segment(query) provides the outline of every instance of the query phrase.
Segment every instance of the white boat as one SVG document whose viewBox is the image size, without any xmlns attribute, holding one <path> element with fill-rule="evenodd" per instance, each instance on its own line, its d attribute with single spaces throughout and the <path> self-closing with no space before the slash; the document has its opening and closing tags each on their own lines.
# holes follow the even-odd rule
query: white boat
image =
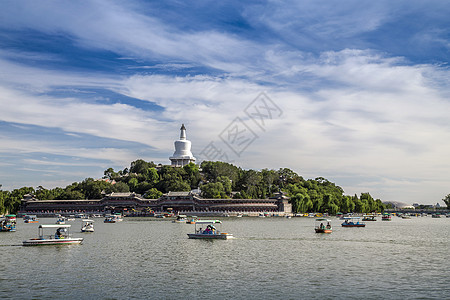
<svg viewBox="0 0 450 300">
<path fill-rule="evenodd" d="M 233 238 L 233 235 L 229 233 L 222 232 L 215 227 L 215 224 L 219 224 L 223 223 L 219 220 L 197 220 L 195 224 L 195 229 L 194 233 L 190 234 L 188 234 L 189 239 L 229 239 Z M 198 226 L 205 226 L 206 224 L 206 228 L 204 229 L 201 227 L 197 229 Z"/>
<path fill-rule="evenodd" d="M 89 219 L 82 219 L 81 228 L 81 232 L 94 232 L 94 224 L 93 226 L 94 221 Z"/>
<path fill-rule="evenodd" d="M 104 223 L 115 223 L 123 221 L 123 219 L 120 213 L 115 213 L 117 214 L 106 216 L 106 217 L 104 221 Z"/>
<path fill-rule="evenodd" d="M 30 239 L 23 241 L 23 246 L 29 246 L 52 245 L 56 245 L 77 244 L 81 244 L 84 238 L 72 238 L 69 232 L 71 225 L 40 225 L 38 228 L 38 238 Z M 56 230 L 55 234 L 47 235 L 44 234 L 44 230 L 49 228 L 57 229 Z"/>
</svg>

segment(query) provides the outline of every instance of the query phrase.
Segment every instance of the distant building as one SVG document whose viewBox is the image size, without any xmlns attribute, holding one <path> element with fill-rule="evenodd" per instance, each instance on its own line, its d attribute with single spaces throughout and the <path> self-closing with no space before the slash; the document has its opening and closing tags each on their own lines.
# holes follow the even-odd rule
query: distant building
<svg viewBox="0 0 450 300">
<path fill-rule="evenodd" d="M 186 129 L 183 123 L 180 129 L 181 133 L 180 134 L 180 139 L 174 142 L 175 150 L 174 155 L 169 158 L 171 161 L 171 165 L 175 167 L 182 167 L 190 163 L 191 162 L 195 163 L 196 158 L 193 155 L 191 151 L 191 143 L 190 141 L 186 139 Z"/>
<path fill-rule="evenodd" d="M 239 213 L 256 214 L 261 213 L 288 214 L 292 214 L 292 208 L 288 198 L 282 193 L 278 193 L 273 197 L 266 199 L 211 199 L 203 198 L 192 192 L 170 192 L 157 199 L 144 199 L 139 194 L 131 193 L 113 193 L 105 195 L 103 199 L 75 200 L 38 200 L 32 195 L 25 195 L 21 203 L 20 214 L 41 214 L 56 213 L 65 214 L 78 212 L 95 213 L 102 213 L 114 211 L 118 212 L 137 211 L 145 212 L 151 210 L 158 212 L 170 211 L 189 214 L 206 214 L 219 215 L 227 213 Z"/>
</svg>

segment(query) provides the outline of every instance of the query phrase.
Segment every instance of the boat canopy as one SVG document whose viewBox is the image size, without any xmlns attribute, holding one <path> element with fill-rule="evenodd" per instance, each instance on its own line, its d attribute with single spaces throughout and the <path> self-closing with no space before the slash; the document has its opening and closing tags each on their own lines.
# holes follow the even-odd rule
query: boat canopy
<svg viewBox="0 0 450 300">
<path fill-rule="evenodd" d="M 360 217 L 345 217 L 342 219 L 348 219 L 346 220 L 355 219 L 360 219 Z"/>
<path fill-rule="evenodd" d="M 39 225 L 39 228 L 69 228 L 72 226 L 70 225 L 62 225 L 54 224 L 52 225 Z"/>
<path fill-rule="evenodd" d="M 318 218 L 320 219 L 316 219 L 316 221 L 320 221 L 331 222 L 331 220 L 330 219 L 322 218 Z"/>
<path fill-rule="evenodd" d="M 200 220 L 196 221 L 196 224 L 208 224 L 223 223 L 219 220 Z"/>
<path fill-rule="evenodd" d="M 94 220 L 88 219 L 82 219 L 82 222 L 94 222 Z"/>
</svg>

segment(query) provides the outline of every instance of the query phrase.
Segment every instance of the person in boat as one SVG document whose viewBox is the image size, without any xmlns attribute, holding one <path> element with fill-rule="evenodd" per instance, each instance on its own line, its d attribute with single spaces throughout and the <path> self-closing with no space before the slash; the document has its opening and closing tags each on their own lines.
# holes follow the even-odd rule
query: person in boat
<svg viewBox="0 0 450 300">
<path fill-rule="evenodd" d="M 324 229 L 325 227 L 323 223 L 320 224 L 320 229 Z"/>
<path fill-rule="evenodd" d="M 326 227 L 327 229 L 331 229 L 331 225 L 330 222 L 328 222 Z"/>
<path fill-rule="evenodd" d="M 61 228 L 58 228 L 55 234 L 55 238 L 58 239 L 60 239 L 62 237 Z"/>
</svg>

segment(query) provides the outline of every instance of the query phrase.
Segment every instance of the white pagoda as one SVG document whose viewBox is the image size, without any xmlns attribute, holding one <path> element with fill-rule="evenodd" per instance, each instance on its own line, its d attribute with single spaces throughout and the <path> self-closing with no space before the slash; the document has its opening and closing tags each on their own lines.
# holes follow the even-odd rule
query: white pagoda
<svg viewBox="0 0 450 300">
<path fill-rule="evenodd" d="M 186 129 L 184 125 L 183 123 L 180 129 L 181 133 L 180 134 L 180 139 L 175 141 L 174 143 L 175 147 L 175 150 L 174 155 L 168 158 L 171 160 L 171 165 L 175 167 L 181 167 L 193 162 L 195 163 L 196 158 L 193 155 L 191 151 L 191 143 L 190 141 L 186 139 Z"/>
</svg>

